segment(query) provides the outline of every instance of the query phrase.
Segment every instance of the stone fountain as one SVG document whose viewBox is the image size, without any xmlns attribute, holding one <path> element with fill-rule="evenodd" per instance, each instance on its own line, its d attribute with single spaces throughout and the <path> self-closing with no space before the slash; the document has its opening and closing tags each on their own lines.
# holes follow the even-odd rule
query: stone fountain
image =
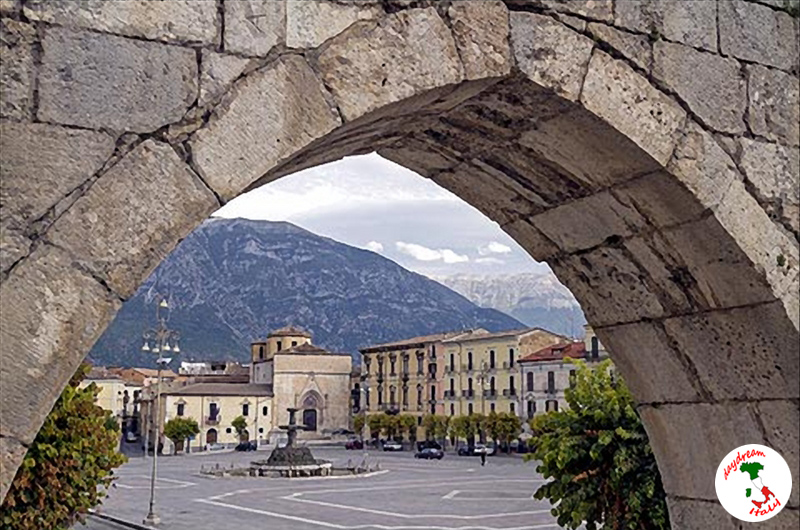
<svg viewBox="0 0 800 530">
<path fill-rule="evenodd" d="M 266 461 L 252 461 L 250 467 L 250 474 L 254 476 L 270 476 L 274 475 L 286 477 L 321 476 L 328 476 L 331 472 L 332 466 L 331 462 L 315 459 L 308 447 L 296 445 L 297 430 L 307 430 L 307 426 L 296 424 L 296 408 L 288 408 L 289 416 L 288 425 L 279 426 L 279 428 L 287 431 L 288 441 L 284 447 L 276 447 Z"/>
</svg>

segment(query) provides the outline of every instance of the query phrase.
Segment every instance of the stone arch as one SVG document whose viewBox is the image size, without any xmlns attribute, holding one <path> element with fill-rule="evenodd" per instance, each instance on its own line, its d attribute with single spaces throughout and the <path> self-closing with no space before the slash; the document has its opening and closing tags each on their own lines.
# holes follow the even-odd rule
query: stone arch
<svg viewBox="0 0 800 530">
<path fill-rule="evenodd" d="M 3 5 L 3 62 L 16 74 L 2 80 L 2 226 L 0 344 L 2 493 L 60 390 L 122 303 L 176 243 L 220 205 L 241 193 L 292 172 L 346 156 L 374 151 L 435 181 L 491 217 L 536 259 L 546 261 L 577 298 L 632 389 L 658 458 L 675 527 L 701 527 L 710 513 L 716 523 L 730 520 L 716 502 L 712 476 L 721 457 L 738 444 L 758 442 L 775 447 L 798 470 L 798 231 L 797 24 L 787 12 L 763 2 L 656 2 L 653 10 L 640 3 L 600 0 L 507 2 L 271 2 L 268 7 L 230 1 L 219 14 L 215 3 L 169 2 L 168 12 L 147 12 L 154 4 L 142 2 L 122 16 L 107 5 L 69 7 L 47 2 Z M 797 489 L 781 519 L 798 519 Z M 259 20 L 260 34 L 243 30 L 243 20 Z"/>
</svg>

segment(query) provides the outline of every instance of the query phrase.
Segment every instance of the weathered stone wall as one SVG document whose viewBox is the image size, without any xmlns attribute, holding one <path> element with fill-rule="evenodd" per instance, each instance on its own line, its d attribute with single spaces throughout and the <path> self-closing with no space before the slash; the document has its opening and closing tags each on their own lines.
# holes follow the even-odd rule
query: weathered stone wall
<svg viewBox="0 0 800 530">
<path fill-rule="evenodd" d="M 88 1 L 0 0 L 0 201 L 0 463 L 0 492 L 4 493 L 24 452 L 65 382 L 122 303 L 176 243 L 220 205 L 248 189 L 297 170 L 345 156 L 375 150 L 451 190 L 496 221 L 537 259 L 547 261 L 576 296 L 634 392 L 661 467 L 675 528 L 739 528 L 716 503 L 712 476 L 720 459 L 738 444 L 763 442 L 784 454 L 797 477 L 800 381 L 798 266 L 799 209 L 798 10 L 795 0 L 726 0 L 698 2 L 629 0 L 383 1 Z M 796 527 L 799 517 L 797 487 L 789 506 L 767 526 Z"/>
</svg>

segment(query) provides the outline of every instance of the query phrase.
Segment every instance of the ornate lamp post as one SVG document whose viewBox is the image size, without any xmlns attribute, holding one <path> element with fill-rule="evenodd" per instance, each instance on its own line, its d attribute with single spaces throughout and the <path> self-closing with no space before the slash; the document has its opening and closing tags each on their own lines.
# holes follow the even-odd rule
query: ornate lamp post
<svg viewBox="0 0 800 530">
<path fill-rule="evenodd" d="M 154 488 L 157 469 L 157 459 L 160 437 L 160 386 L 162 369 L 170 362 L 171 358 L 162 356 L 166 353 L 180 354 L 178 342 L 180 335 L 177 331 L 167 328 L 168 312 L 169 307 L 166 299 L 162 299 L 156 309 L 156 317 L 157 323 L 155 328 L 147 330 L 143 333 L 143 342 L 142 351 L 154 353 L 158 356 L 156 360 L 158 368 L 156 386 L 155 416 L 153 419 L 155 427 L 154 451 L 151 471 L 149 509 L 148 513 L 143 522 L 147 525 L 156 525 L 160 523 L 160 518 L 154 511 Z"/>
</svg>

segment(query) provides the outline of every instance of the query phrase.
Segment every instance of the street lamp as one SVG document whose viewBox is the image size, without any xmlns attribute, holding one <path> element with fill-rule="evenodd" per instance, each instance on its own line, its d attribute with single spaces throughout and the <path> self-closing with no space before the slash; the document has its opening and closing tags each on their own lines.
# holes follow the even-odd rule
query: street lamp
<svg viewBox="0 0 800 530">
<path fill-rule="evenodd" d="M 158 368 L 156 386 L 156 415 L 160 415 L 160 386 L 162 369 L 170 362 L 171 358 L 162 356 L 164 352 L 170 352 L 174 354 L 180 354 L 178 342 L 180 335 L 177 331 L 167 328 L 167 323 L 169 306 L 166 299 L 162 299 L 156 309 L 156 317 L 157 323 L 155 328 L 147 330 L 143 333 L 143 342 L 142 351 L 158 354 L 156 361 Z M 157 459 L 160 437 L 160 422 L 157 416 L 153 418 L 155 425 L 154 451 L 151 471 L 149 509 L 148 513 L 143 523 L 147 525 L 156 525 L 160 523 L 160 517 L 154 512 L 155 488 L 155 481 L 157 470 Z M 146 453 L 148 447 L 144 447 Z"/>
<path fill-rule="evenodd" d="M 477 377 L 481 390 L 481 414 L 485 416 L 485 399 L 486 383 L 488 379 L 489 368 L 485 360 L 481 364 L 481 369 Z M 481 443 L 485 443 L 485 436 L 484 431 L 482 426 L 479 432 Z"/>
</svg>

